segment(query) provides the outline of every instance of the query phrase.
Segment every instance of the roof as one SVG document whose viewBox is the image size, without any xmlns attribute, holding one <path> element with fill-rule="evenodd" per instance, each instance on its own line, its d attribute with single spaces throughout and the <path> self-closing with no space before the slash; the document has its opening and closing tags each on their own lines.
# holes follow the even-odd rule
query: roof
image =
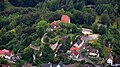
<svg viewBox="0 0 120 67">
<path fill-rule="evenodd" d="M 73 46 L 69 49 L 72 51 L 77 51 L 81 49 Z"/>
<path fill-rule="evenodd" d="M 2 67 L 8 67 L 8 65 L 2 64 Z"/>
<path fill-rule="evenodd" d="M 87 34 L 92 34 L 92 30 L 91 29 L 83 28 L 82 29 L 82 33 L 86 35 Z"/>
<path fill-rule="evenodd" d="M 66 65 L 65 66 L 61 60 L 58 64 L 53 64 L 49 62 L 50 63 L 45 63 L 41 64 L 41 67 L 51 67 L 49 66 L 56 67 L 60 67 L 58 66 L 63 67 L 73 67 L 73 64 Z"/>
<path fill-rule="evenodd" d="M 109 56 L 109 57 L 112 61 L 113 59 L 113 57 L 111 53 Z"/>
<path fill-rule="evenodd" d="M 99 39 L 97 38 L 101 35 L 97 34 L 91 34 L 93 35 L 89 35 L 85 37 L 85 40 L 90 40 Z"/>
<path fill-rule="evenodd" d="M 10 56 L 15 53 L 13 52 L 5 52 L 5 55 Z"/>
<path fill-rule="evenodd" d="M 82 44 L 80 43 L 82 42 L 79 38 L 76 43 L 78 44 Z"/>
<path fill-rule="evenodd" d="M 1 51 L 7 52 L 11 52 L 9 50 L 4 49 Z"/>
<path fill-rule="evenodd" d="M 99 53 L 97 51 L 99 50 L 95 49 L 90 49 L 89 53 L 90 52 L 95 53 Z"/>
<path fill-rule="evenodd" d="M 73 67 L 73 65 L 71 64 L 67 65 L 64 65 L 64 67 Z"/>
<path fill-rule="evenodd" d="M 0 51 L 0 55 L 5 54 L 5 52 L 1 50 Z"/>
<path fill-rule="evenodd" d="M 41 64 L 41 67 L 50 67 L 50 64 Z"/>
<path fill-rule="evenodd" d="M 76 51 L 74 51 L 74 55 L 78 56 L 76 55 L 80 54 Z"/>
<path fill-rule="evenodd" d="M 61 60 L 58 65 L 60 65 L 60 67 L 63 67 L 63 62 Z"/>
<path fill-rule="evenodd" d="M 50 24 L 52 26 L 56 26 L 57 25 L 57 21 L 55 21 Z"/>
<path fill-rule="evenodd" d="M 93 48 L 90 46 L 88 46 L 85 48 L 89 50 L 89 52 L 96 53 L 97 53 L 98 49 Z"/>
<path fill-rule="evenodd" d="M 83 65 L 81 66 L 83 67 L 94 67 L 90 64 L 85 64 Z"/>
<path fill-rule="evenodd" d="M 62 21 L 66 23 L 70 23 L 70 17 L 66 15 L 62 15 L 61 20 Z"/>
<path fill-rule="evenodd" d="M 71 47 L 70 50 L 73 51 L 75 50 L 75 47 Z"/>
</svg>

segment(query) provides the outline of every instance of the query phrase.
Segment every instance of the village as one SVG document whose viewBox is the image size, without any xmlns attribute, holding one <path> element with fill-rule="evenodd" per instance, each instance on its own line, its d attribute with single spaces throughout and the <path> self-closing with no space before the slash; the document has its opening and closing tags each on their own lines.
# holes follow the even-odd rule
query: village
<svg viewBox="0 0 120 67">
<path fill-rule="evenodd" d="M 92 44 L 93 43 L 97 41 L 101 35 L 98 33 L 92 33 L 94 32 L 90 29 L 86 28 L 82 28 L 82 31 L 81 31 L 83 35 L 79 36 L 76 36 L 76 42 L 73 43 L 72 40 L 70 44 L 73 46 L 68 49 L 70 50 L 67 50 L 67 52 L 63 54 L 69 59 L 71 59 L 75 61 L 82 61 L 92 63 L 90 64 L 83 64 L 82 67 L 93 67 L 94 64 L 94 67 L 101 67 L 99 63 L 100 62 L 95 62 L 91 60 L 96 58 L 99 59 L 98 61 L 105 63 L 105 67 L 109 65 L 112 66 L 120 66 L 120 64 L 116 62 L 117 63 L 112 63 L 114 62 L 114 58 L 112 54 L 112 50 L 106 58 L 100 58 L 100 53 L 98 49 L 94 48 L 90 45 L 88 45 L 88 42 Z M 14 63 L 13 64 L 17 61 L 15 60 L 20 60 L 21 57 L 18 55 L 17 55 L 12 51 L 5 49 L 1 50 L 0 51 L 0 57 L 6 60 L 10 63 Z M 57 20 L 53 21 L 50 25 L 50 30 L 53 31 L 61 28 L 63 27 L 61 27 L 56 24 L 63 22 L 61 23 L 69 24 L 70 22 L 70 17 L 66 15 L 62 15 L 61 20 Z M 77 67 L 73 64 L 69 64 L 67 65 L 65 64 L 61 61 L 60 60 L 58 64 L 52 64 L 51 62 L 47 63 L 45 63 L 41 64 L 41 67 Z M 62 45 L 63 44 L 57 42 L 53 44 L 50 44 L 49 46 L 52 50 L 56 52 L 54 56 L 55 58 L 58 54 L 57 53 L 59 52 L 60 48 Z M 38 50 L 39 51 L 42 46 L 35 46 L 31 44 L 28 46 L 34 50 Z M 41 39 L 41 42 L 44 43 L 44 37 L 45 37 L 47 33 L 45 33 Z M 9 66 L 2 64 L 2 67 L 9 67 Z M 36 60 L 36 58 L 34 54 L 33 56 L 33 60 Z M 23 67 L 32 67 L 30 66 L 28 66 L 23 65 Z M 40 56 L 42 56 L 43 51 L 42 53 L 41 51 Z M 34 67 L 36 66 L 32 66 L 33 67 Z"/>
</svg>

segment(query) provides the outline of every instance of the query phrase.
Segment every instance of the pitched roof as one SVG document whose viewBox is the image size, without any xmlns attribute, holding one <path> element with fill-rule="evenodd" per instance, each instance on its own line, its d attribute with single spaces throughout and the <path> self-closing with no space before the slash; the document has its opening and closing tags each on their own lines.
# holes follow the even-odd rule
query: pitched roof
<svg viewBox="0 0 120 67">
<path fill-rule="evenodd" d="M 80 54 L 76 51 L 74 51 L 74 55 L 78 56 L 76 55 Z"/>
<path fill-rule="evenodd" d="M 57 21 L 55 21 L 50 24 L 52 26 L 56 26 L 57 25 Z"/>
<path fill-rule="evenodd" d="M 11 52 L 9 50 L 4 49 L 1 51 L 7 52 Z"/>
<path fill-rule="evenodd" d="M 66 23 L 70 23 L 70 17 L 66 15 L 62 15 L 61 20 L 62 21 Z"/>
<path fill-rule="evenodd" d="M 75 50 L 75 47 L 71 47 L 70 50 L 73 51 Z"/>
<path fill-rule="evenodd" d="M 86 35 L 87 34 L 92 34 L 92 30 L 91 29 L 83 28 L 82 29 L 82 33 Z"/>
<path fill-rule="evenodd" d="M 77 51 L 81 49 L 73 46 L 69 49 L 72 51 Z"/>
<path fill-rule="evenodd" d="M 60 67 L 63 67 L 63 62 L 61 60 L 58 65 L 60 65 Z"/>
<path fill-rule="evenodd" d="M 64 65 L 64 67 L 73 67 L 73 65 L 71 64 L 67 65 Z"/>
<path fill-rule="evenodd" d="M 5 52 L 1 50 L 0 51 L 0 55 L 5 54 Z"/>
<path fill-rule="evenodd" d="M 41 64 L 41 67 L 50 67 L 50 64 Z"/>
<path fill-rule="evenodd" d="M 113 57 L 111 53 L 109 56 L 109 57 L 112 61 L 113 59 Z"/>
<path fill-rule="evenodd" d="M 89 50 L 89 52 L 96 53 L 97 53 L 98 49 L 93 48 L 90 46 L 88 46 L 85 48 Z"/>
<path fill-rule="evenodd" d="M 97 34 L 93 34 L 91 35 L 87 35 L 89 36 L 85 37 L 85 40 L 90 40 L 99 39 L 97 38 L 101 35 Z"/>
<path fill-rule="evenodd" d="M 2 67 L 8 67 L 8 65 L 2 64 Z"/>
<path fill-rule="evenodd" d="M 5 52 L 5 55 L 10 56 L 14 54 L 14 52 Z"/>
<path fill-rule="evenodd" d="M 83 65 L 81 66 L 83 67 L 94 67 L 90 64 L 85 64 Z"/>
</svg>

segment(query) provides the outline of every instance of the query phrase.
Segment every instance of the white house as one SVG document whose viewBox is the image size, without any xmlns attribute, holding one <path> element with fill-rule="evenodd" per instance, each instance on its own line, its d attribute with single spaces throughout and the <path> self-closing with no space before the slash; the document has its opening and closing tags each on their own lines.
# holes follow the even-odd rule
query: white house
<svg viewBox="0 0 120 67">
<path fill-rule="evenodd" d="M 94 57 L 99 57 L 99 53 L 98 49 L 92 48 L 91 46 L 87 46 L 86 49 L 88 53 L 89 56 Z"/>
<path fill-rule="evenodd" d="M 113 65 L 113 56 L 110 54 L 107 60 L 107 63 L 111 65 Z"/>
<path fill-rule="evenodd" d="M 11 59 L 14 55 L 14 52 L 6 52 L 5 54 L 5 58 L 7 59 Z"/>
</svg>

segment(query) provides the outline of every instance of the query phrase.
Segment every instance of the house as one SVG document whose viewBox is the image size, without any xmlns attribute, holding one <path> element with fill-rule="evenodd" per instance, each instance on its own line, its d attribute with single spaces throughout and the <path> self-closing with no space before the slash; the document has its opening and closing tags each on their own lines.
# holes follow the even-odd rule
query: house
<svg viewBox="0 0 120 67">
<path fill-rule="evenodd" d="M 91 46 L 87 46 L 86 49 L 88 53 L 89 57 L 99 57 L 99 53 L 98 49 L 92 48 Z"/>
<path fill-rule="evenodd" d="M 15 61 L 20 60 L 21 56 L 19 54 L 15 54 L 17 55 L 12 56 L 11 60 L 15 62 Z"/>
<path fill-rule="evenodd" d="M 97 40 L 100 35 L 98 34 L 91 34 L 93 35 L 89 35 L 85 37 L 85 40 L 88 41 Z"/>
<path fill-rule="evenodd" d="M 1 67 L 10 67 L 10 66 L 3 64 L 2 63 Z"/>
<path fill-rule="evenodd" d="M 90 64 L 83 64 L 82 67 L 94 67 Z"/>
<path fill-rule="evenodd" d="M 47 64 L 43 63 L 45 64 L 41 64 L 41 67 L 53 67 L 49 65 L 51 64 Z"/>
<path fill-rule="evenodd" d="M 78 48 L 82 47 L 83 46 L 85 41 L 83 37 L 81 37 L 82 42 L 81 43 L 79 39 L 73 46 L 77 47 Z"/>
<path fill-rule="evenodd" d="M 84 46 L 84 37 L 80 37 L 74 45 L 73 43 L 73 46 L 66 52 L 69 54 L 71 55 L 69 57 L 75 60 L 79 58 L 79 52 L 81 47 Z"/>
<path fill-rule="evenodd" d="M 5 55 L 5 52 L 1 50 L 0 51 L 0 56 L 2 59 Z"/>
<path fill-rule="evenodd" d="M 1 51 L 7 52 L 11 52 L 9 50 L 4 49 Z"/>
<path fill-rule="evenodd" d="M 67 53 L 71 55 L 69 57 L 73 59 L 78 59 L 79 55 L 79 51 L 80 49 L 76 47 L 72 46 L 69 51 L 68 49 L 67 52 Z"/>
<path fill-rule="evenodd" d="M 15 55 L 13 51 L 9 52 L 5 52 L 5 59 L 9 59 L 9 60 Z"/>
<path fill-rule="evenodd" d="M 58 64 L 54 64 L 50 63 L 50 62 L 46 64 L 46 63 L 41 64 L 41 67 L 73 67 L 73 65 L 72 64 L 68 65 L 64 65 L 62 61 L 61 60 Z"/>
<path fill-rule="evenodd" d="M 88 35 L 93 34 L 91 29 L 83 28 L 82 27 L 82 32 L 84 35 Z"/>
<path fill-rule="evenodd" d="M 55 20 L 50 24 L 51 30 L 55 29 L 59 29 L 60 27 L 61 26 L 57 26 L 57 23 L 61 22 L 64 23 L 70 23 L 70 17 L 66 15 L 62 15 L 61 18 L 61 20 L 59 20 L 55 21 Z"/>
<path fill-rule="evenodd" d="M 70 17 L 66 15 L 62 15 L 61 20 L 62 22 L 66 23 L 70 23 Z"/>
<path fill-rule="evenodd" d="M 113 65 L 113 56 L 110 54 L 107 60 L 107 63 L 111 65 Z"/>
<path fill-rule="evenodd" d="M 67 65 L 62 65 L 65 67 L 73 67 L 73 65 L 71 64 Z"/>
<path fill-rule="evenodd" d="M 58 65 L 55 67 L 63 67 L 63 62 L 61 60 Z"/>
<path fill-rule="evenodd" d="M 50 26 L 52 29 L 55 29 L 57 24 L 57 21 L 55 21 L 51 23 Z"/>
<path fill-rule="evenodd" d="M 13 51 L 8 51 L 10 50 L 2 49 L 4 50 L 0 50 L 0 57 L 7 59 L 9 59 L 9 60 L 15 55 Z"/>
</svg>

